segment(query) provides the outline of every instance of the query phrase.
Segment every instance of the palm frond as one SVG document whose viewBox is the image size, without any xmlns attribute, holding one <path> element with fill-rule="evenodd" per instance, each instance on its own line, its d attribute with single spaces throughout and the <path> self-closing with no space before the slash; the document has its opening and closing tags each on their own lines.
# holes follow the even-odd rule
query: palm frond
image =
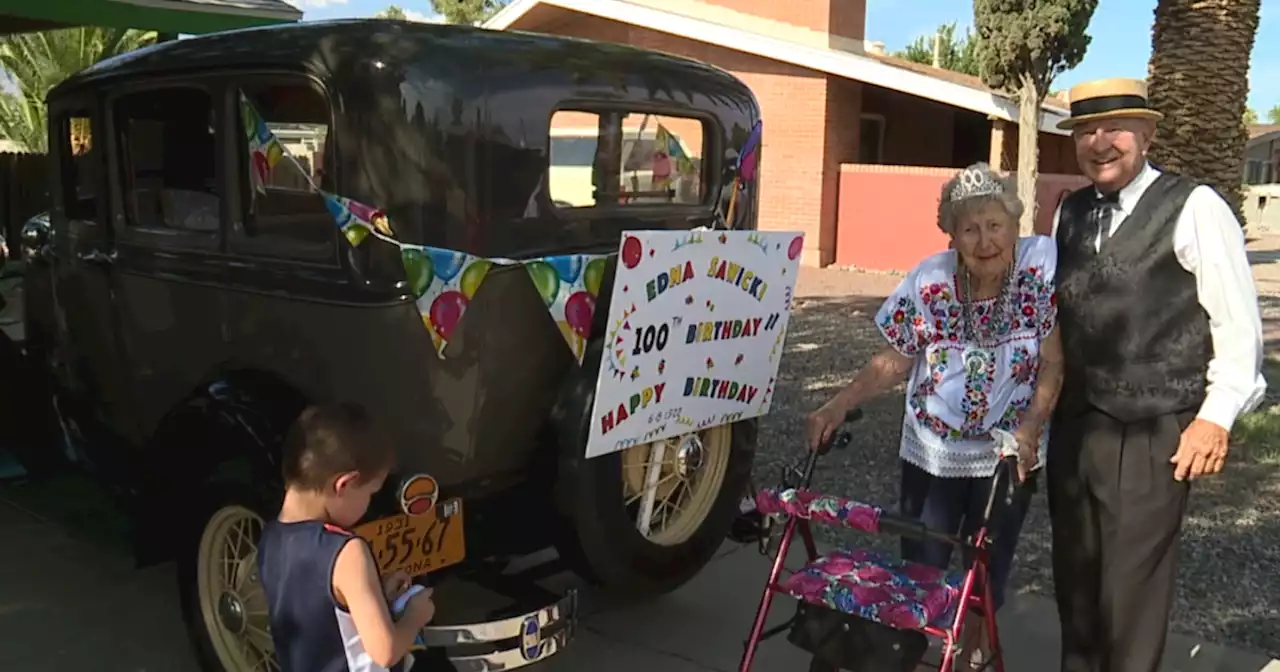
<svg viewBox="0 0 1280 672">
<path fill-rule="evenodd" d="M 8 77 L 17 93 L 0 93 L 0 137 L 22 144 L 30 151 L 47 151 L 47 113 L 44 102 L 49 90 L 70 76 L 104 59 L 148 45 L 155 41 L 156 33 L 147 31 L 86 27 L 0 36 L 0 68 Z"/>
</svg>

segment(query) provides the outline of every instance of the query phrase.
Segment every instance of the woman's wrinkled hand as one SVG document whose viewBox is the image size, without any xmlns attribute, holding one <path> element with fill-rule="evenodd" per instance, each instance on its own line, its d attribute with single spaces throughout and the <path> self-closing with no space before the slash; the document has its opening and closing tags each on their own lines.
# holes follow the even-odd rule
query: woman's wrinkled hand
<svg viewBox="0 0 1280 672">
<path fill-rule="evenodd" d="M 1039 448 L 1042 430 L 1040 426 L 1023 425 L 1014 433 L 1018 446 L 1018 455 L 1017 474 L 1020 483 L 1025 482 L 1027 478 L 1034 469 L 1039 466 Z"/>
<path fill-rule="evenodd" d="M 816 451 L 823 445 L 830 441 L 836 429 L 842 425 L 848 411 L 836 399 L 832 399 L 814 412 L 810 413 L 807 419 L 807 427 L 809 450 Z"/>
</svg>

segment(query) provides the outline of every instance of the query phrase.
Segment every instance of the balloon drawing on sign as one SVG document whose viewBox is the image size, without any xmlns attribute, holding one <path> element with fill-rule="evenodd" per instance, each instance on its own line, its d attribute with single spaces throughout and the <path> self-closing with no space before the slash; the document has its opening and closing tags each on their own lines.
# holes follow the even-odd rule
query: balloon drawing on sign
<svg viewBox="0 0 1280 672">
<path fill-rule="evenodd" d="M 468 304 L 468 299 L 460 292 L 451 290 L 444 292 L 434 300 L 429 310 L 429 316 L 433 327 L 441 338 L 448 342 Z"/>
<path fill-rule="evenodd" d="M 584 283 L 586 291 L 593 296 L 598 296 L 603 280 L 605 272 L 606 262 L 605 258 L 596 258 L 586 264 L 584 271 Z"/>
<path fill-rule="evenodd" d="M 621 258 L 626 268 L 631 269 L 635 268 L 641 261 L 643 251 L 641 241 L 637 238 L 629 235 L 624 241 L 621 252 Z"/>
<path fill-rule="evenodd" d="M 587 338 L 590 333 L 591 324 L 595 306 L 595 298 L 586 291 L 580 291 L 570 295 L 565 304 L 565 317 L 567 322 L 576 333 L 583 338 Z"/>
<path fill-rule="evenodd" d="M 402 262 L 406 272 L 406 276 L 415 298 L 421 297 L 426 291 L 434 278 L 434 273 L 431 258 L 422 249 L 405 246 L 402 250 Z"/>
<path fill-rule="evenodd" d="M 460 288 L 464 296 L 468 299 L 473 298 L 475 293 L 488 272 L 492 266 L 492 262 L 487 260 L 476 260 L 463 271 L 460 283 Z"/>
<path fill-rule="evenodd" d="M 550 307 L 555 301 L 559 292 L 560 282 L 559 276 L 551 264 L 544 261 L 533 261 L 524 265 L 536 289 L 543 300 L 546 306 Z"/>
<path fill-rule="evenodd" d="M 803 247 L 803 236 L 796 236 L 790 243 L 788 251 L 788 257 L 791 261 L 795 259 L 801 254 Z"/>
<path fill-rule="evenodd" d="M 436 275 L 446 282 L 451 280 L 463 269 L 467 255 L 457 251 L 438 248 L 429 248 L 429 252 Z"/>
<path fill-rule="evenodd" d="M 563 282 L 572 284 L 577 280 L 583 269 L 583 263 L 581 255 L 562 255 L 564 256 L 551 257 L 549 262 L 554 268 L 559 277 Z"/>
</svg>

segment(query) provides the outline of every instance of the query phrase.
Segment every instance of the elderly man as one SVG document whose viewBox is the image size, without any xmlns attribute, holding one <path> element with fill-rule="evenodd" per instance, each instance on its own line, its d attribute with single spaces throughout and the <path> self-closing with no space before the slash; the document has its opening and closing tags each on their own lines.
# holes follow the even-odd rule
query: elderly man
<svg viewBox="0 0 1280 672">
<path fill-rule="evenodd" d="M 1065 358 L 1064 382 L 1048 453 L 1049 501 L 1053 525 L 1055 584 L 1062 630 L 1062 671 L 1157 672 L 1175 591 L 1177 542 L 1192 480 L 1220 472 L 1228 455 L 1228 432 L 1239 415 L 1256 407 L 1266 387 L 1260 372 L 1262 349 L 1260 316 L 1241 228 L 1227 203 L 1211 188 L 1156 168 L 1145 159 L 1161 115 L 1148 107 L 1145 81 L 1111 78 L 1075 86 L 1069 93 L 1072 116 L 1058 125 L 1072 131 L 1079 166 L 1093 184 L 1066 196 L 1054 217 L 1058 250 L 1058 303 Z"/>
</svg>

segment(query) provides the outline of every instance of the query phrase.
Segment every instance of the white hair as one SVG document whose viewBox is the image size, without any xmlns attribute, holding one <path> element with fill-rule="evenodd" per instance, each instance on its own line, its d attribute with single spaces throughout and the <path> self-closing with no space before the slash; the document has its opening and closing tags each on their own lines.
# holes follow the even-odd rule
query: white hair
<svg viewBox="0 0 1280 672">
<path fill-rule="evenodd" d="M 938 214 L 938 227 L 949 235 L 954 234 L 956 224 L 962 215 L 993 202 L 999 203 L 1015 222 L 1021 217 L 1024 207 L 1017 195 L 1016 183 L 1012 177 L 1003 177 L 983 161 L 967 167 L 945 183 L 941 191 Z"/>
</svg>

